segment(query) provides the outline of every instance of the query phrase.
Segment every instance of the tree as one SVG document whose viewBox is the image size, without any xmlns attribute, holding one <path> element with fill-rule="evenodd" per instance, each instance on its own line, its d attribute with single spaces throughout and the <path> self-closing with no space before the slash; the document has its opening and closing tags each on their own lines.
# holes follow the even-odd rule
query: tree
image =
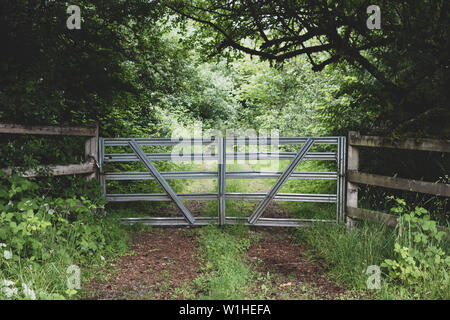
<svg viewBox="0 0 450 320">
<path fill-rule="evenodd" d="M 103 1 L 87 0 L 73 2 L 81 8 L 81 30 L 69 30 L 66 26 L 67 4 L 60 1 L 5 0 L 1 2 L 0 19 L 0 36 L 2 40 L 2 49 L 0 53 L 0 122 L 26 124 L 63 125 L 81 125 L 91 122 L 99 122 L 101 137 L 116 136 L 171 135 L 162 118 L 163 109 L 167 107 L 166 102 L 188 94 L 185 85 L 193 75 L 189 53 L 167 36 L 169 30 L 164 21 L 167 9 L 155 2 L 135 0 L 128 1 L 114 0 Z M 37 136 L 13 136 L 2 134 L 0 138 L 0 161 L 3 166 L 33 166 L 40 163 L 65 162 L 72 163 L 79 160 L 82 148 L 72 139 Z"/>
<path fill-rule="evenodd" d="M 366 10 L 372 1 L 361 0 L 345 1 L 313 0 L 270 0 L 230 1 L 208 0 L 195 1 L 185 0 L 168 0 L 167 5 L 180 16 L 180 22 L 190 18 L 203 26 L 194 34 L 206 54 L 212 56 L 218 54 L 230 55 L 233 50 L 257 56 L 268 60 L 280 62 L 298 55 L 306 55 L 314 71 L 321 71 L 326 65 L 347 63 L 370 75 L 376 81 L 363 83 L 369 85 L 379 101 L 380 118 L 389 121 L 388 127 L 402 126 L 404 130 L 411 131 L 411 123 L 430 134 L 444 134 L 441 130 L 449 130 L 446 124 L 450 116 L 448 109 L 448 92 L 445 88 L 449 78 L 449 3 L 444 0 L 413 1 L 409 0 L 396 1 L 392 0 L 377 1 L 382 11 L 381 30 L 369 30 L 366 25 L 367 15 Z"/>
<path fill-rule="evenodd" d="M 157 25 L 154 18 L 159 16 L 163 11 L 157 4 L 138 1 L 75 1 L 81 9 L 82 26 L 80 30 L 69 30 L 66 26 L 66 20 L 69 16 L 66 11 L 68 5 L 60 1 L 29 1 L 25 0 L 13 1 L 7 0 L 2 2 L 0 18 L 0 30 L 3 48 L 0 53 L 0 120 L 19 123 L 67 124 L 72 123 L 80 124 L 90 121 L 99 121 L 114 110 L 117 105 L 134 95 L 135 101 L 142 99 L 142 85 L 156 84 L 159 73 L 152 69 L 155 58 L 163 46 L 159 41 L 160 35 L 163 31 Z M 144 55 L 154 49 L 155 56 Z M 123 102 L 121 108 L 128 107 Z"/>
</svg>

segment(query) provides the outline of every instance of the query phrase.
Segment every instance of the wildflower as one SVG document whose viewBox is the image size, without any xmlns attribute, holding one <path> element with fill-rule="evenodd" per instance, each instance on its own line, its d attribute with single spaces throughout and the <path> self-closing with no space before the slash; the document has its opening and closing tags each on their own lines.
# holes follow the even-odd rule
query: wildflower
<svg viewBox="0 0 450 320">
<path fill-rule="evenodd" d="M 4 287 L 3 286 L 2 291 L 6 296 L 7 298 L 11 298 L 13 296 L 18 294 L 18 289 L 16 288 Z"/>
<path fill-rule="evenodd" d="M 9 288 L 15 284 L 13 281 L 9 280 L 3 280 L 1 283 L 1 292 L 3 292 L 7 298 L 11 298 L 12 296 L 17 295 L 18 291 L 17 288 Z"/>
<path fill-rule="evenodd" d="M 24 283 L 22 283 L 23 292 L 26 298 L 28 298 L 32 300 L 36 300 L 36 297 L 35 292 Z"/>
<path fill-rule="evenodd" d="M 5 250 L 4 253 L 4 257 L 7 261 L 8 260 L 12 258 L 12 252 L 7 250 Z"/>
<path fill-rule="evenodd" d="M 4 287 L 8 287 L 14 285 L 14 282 L 10 280 L 3 280 L 2 283 L 2 285 L 0 286 Z"/>
<path fill-rule="evenodd" d="M 102 256 L 100 256 L 101 260 L 104 261 L 105 261 L 105 258 Z"/>
<path fill-rule="evenodd" d="M 8 246 L 4 243 L 0 243 L 0 248 Z"/>
</svg>

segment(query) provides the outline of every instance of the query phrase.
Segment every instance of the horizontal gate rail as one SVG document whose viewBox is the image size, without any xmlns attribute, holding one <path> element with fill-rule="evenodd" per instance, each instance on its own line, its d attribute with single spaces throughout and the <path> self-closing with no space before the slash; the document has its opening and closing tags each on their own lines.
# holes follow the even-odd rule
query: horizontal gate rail
<svg viewBox="0 0 450 320">
<path fill-rule="evenodd" d="M 289 160 L 294 159 L 297 153 L 295 152 L 263 153 L 264 154 L 256 153 L 249 153 L 251 152 L 243 153 L 237 152 L 235 153 L 227 154 L 226 160 Z M 146 157 L 152 161 L 179 161 L 210 160 L 218 160 L 218 154 L 207 154 L 195 153 L 187 155 L 181 155 L 180 157 L 174 158 L 172 153 L 146 153 Z M 140 161 L 138 157 L 134 154 L 129 153 L 115 154 L 106 153 L 104 156 L 104 162 L 133 162 Z M 336 161 L 336 153 L 332 152 L 309 152 L 304 159 L 307 160 L 321 160 Z"/>
<path fill-rule="evenodd" d="M 165 179 L 215 179 L 219 176 L 216 171 L 173 171 L 169 172 L 160 172 Z M 233 171 L 231 172 L 226 172 L 225 175 L 227 179 L 277 179 L 283 172 L 255 171 Z M 152 180 L 155 178 L 151 174 L 144 172 L 114 172 L 110 173 L 106 173 L 105 176 L 106 180 Z M 289 178 L 292 179 L 305 179 L 328 180 L 336 180 L 339 175 L 335 172 L 293 172 Z"/>
<path fill-rule="evenodd" d="M 128 146 L 128 142 L 133 139 L 141 146 L 188 145 L 205 145 L 217 143 L 221 138 L 215 137 L 209 138 L 103 138 L 104 144 L 106 146 Z M 226 145 L 245 144 L 251 144 L 268 145 L 273 144 L 274 141 L 281 145 L 295 145 L 304 144 L 308 138 L 304 137 L 294 137 L 262 138 L 234 138 L 226 137 Z M 337 145 L 339 137 L 313 137 L 314 144 L 319 145 L 323 144 L 330 145 Z"/>
<path fill-rule="evenodd" d="M 219 224 L 241 224 L 259 226 L 282 226 L 289 227 L 304 226 L 316 221 L 329 222 L 343 221 L 344 217 L 343 195 L 345 196 L 345 137 L 278 137 L 274 138 L 230 137 L 225 138 L 212 137 L 204 138 L 99 138 L 99 153 L 100 179 L 107 202 L 150 201 L 174 201 L 182 211 L 185 217 L 158 217 L 124 218 L 122 222 L 132 224 L 138 221 L 144 224 L 159 226 L 173 226 Z M 269 203 L 269 199 L 275 201 L 288 201 L 330 203 L 336 203 L 336 219 L 305 219 L 271 218 L 263 217 L 263 209 L 256 215 L 244 218 L 226 216 L 225 200 L 257 201 Z M 303 145 L 300 160 L 336 161 L 338 170 L 329 172 L 321 171 L 294 171 L 299 162 L 299 152 L 247 152 L 226 150 L 235 145 Z M 285 181 L 295 179 L 333 180 L 337 182 L 336 194 L 277 193 Z M 131 180 L 157 180 L 167 193 L 147 193 L 117 194 L 107 193 L 107 181 L 129 181 Z M 225 183 L 227 179 L 275 179 L 284 181 L 281 185 L 277 185 L 276 192 L 269 193 L 263 192 L 244 193 L 236 192 L 226 192 Z M 226 171 L 225 163 L 237 160 L 292 160 L 287 171 Z M 217 179 L 218 191 L 202 193 L 175 193 L 165 181 L 171 179 Z M 181 171 L 159 172 L 151 162 L 156 161 L 200 161 L 218 161 L 217 171 Z M 204 200 L 218 201 L 218 217 L 193 217 L 181 201 Z M 144 152 L 143 146 L 180 146 L 197 146 L 210 148 L 210 153 L 195 152 L 175 154 L 167 152 Z M 105 172 L 105 163 L 136 162 L 141 161 L 150 172 Z M 322 152 L 310 151 L 311 145 L 337 145 L 337 152 Z M 131 147 L 134 153 L 114 153 L 109 150 L 114 147 Z"/>
<path fill-rule="evenodd" d="M 335 220 L 306 219 L 273 218 L 259 218 L 258 221 L 253 224 L 248 223 L 247 218 L 231 217 L 226 217 L 225 222 L 227 224 L 238 224 L 252 226 L 280 227 L 294 227 L 307 226 L 315 222 L 335 222 Z M 191 225 L 183 218 L 177 217 L 142 217 L 138 218 L 124 218 L 121 220 L 127 224 L 132 224 L 138 222 L 144 225 L 161 226 L 187 226 Z M 206 217 L 197 217 L 195 224 L 199 226 L 213 224 L 218 224 L 218 218 Z"/>
<path fill-rule="evenodd" d="M 312 194 L 290 193 L 280 193 L 275 196 L 274 201 L 290 201 L 313 202 L 334 203 L 337 199 L 335 194 Z M 134 194 L 106 194 L 106 200 L 110 202 L 142 201 L 166 201 L 170 200 L 170 197 L 163 193 L 150 193 L 148 194 L 140 193 Z M 227 200 L 236 200 L 259 201 L 264 199 L 267 193 L 238 193 L 226 192 L 225 196 Z M 178 193 L 177 195 L 180 200 L 218 200 L 217 193 Z"/>
</svg>

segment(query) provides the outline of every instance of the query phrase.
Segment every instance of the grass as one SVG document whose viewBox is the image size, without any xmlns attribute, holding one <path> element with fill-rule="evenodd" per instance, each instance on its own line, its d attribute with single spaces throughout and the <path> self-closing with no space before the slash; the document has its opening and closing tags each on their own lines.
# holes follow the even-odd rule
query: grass
<svg viewBox="0 0 450 320">
<path fill-rule="evenodd" d="M 21 254 L 16 251 L 12 250 L 12 259 L 1 261 L 0 276 L 0 299 L 72 299 L 83 298 L 83 283 L 89 280 L 96 271 L 107 265 L 107 259 L 124 253 L 128 250 L 127 245 L 128 234 L 121 226 L 116 215 L 106 215 L 94 220 L 84 220 L 84 224 L 88 227 L 79 230 L 73 225 L 68 227 L 73 231 L 67 235 L 60 235 L 61 229 L 57 228 L 52 228 L 44 232 L 27 235 L 27 239 L 35 239 L 44 245 L 43 251 L 50 253 L 41 257 Z M 76 266 L 80 268 L 80 274 L 81 290 L 68 289 L 67 281 L 75 273 L 68 273 L 68 266 Z M 89 247 L 88 252 L 80 248 L 85 240 Z M 24 286 L 30 289 L 27 295 Z"/>
<path fill-rule="evenodd" d="M 381 266 L 386 259 L 395 259 L 394 246 L 397 240 L 397 231 L 380 224 L 361 222 L 358 227 L 350 230 L 343 225 L 333 224 L 317 223 L 308 228 L 299 228 L 296 233 L 296 242 L 306 242 L 312 254 L 329 268 L 329 275 L 332 280 L 345 285 L 350 289 L 363 293 L 368 293 L 375 298 L 383 300 L 402 299 L 449 299 L 448 280 L 441 273 L 437 276 L 433 273 L 426 271 L 427 280 L 415 285 L 391 279 L 386 269 Z M 380 290 L 374 290 L 368 291 L 367 286 L 368 279 L 371 274 L 367 274 L 367 268 L 372 265 L 381 267 L 381 286 Z M 442 248 L 448 253 L 448 243 L 444 243 Z"/>
<path fill-rule="evenodd" d="M 392 257 L 392 252 L 394 244 L 395 236 L 392 230 L 387 229 L 382 225 L 364 223 L 359 227 L 349 231 L 344 225 L 331 223 L 317 223 L 308 228 L 299 228 L 296 234 L 296 240 L 299 242 L 306 242 L 311 251 L 325 263 L 329 268 L 329 274 L 332 279 L 343 284 L 352 289 L 361 290 L 366 290 L 366 283 L 368 275 L 366 273 L 367 267 L 371 265 L 379 265 L 387 258 Z"/>
<path fill-rule="evenodd" d="M 253 277 L 253 273 L 249 265 L 244 262 L 244 253 L 250 245 L 250 241 L 247 236 L 248 228 L 241 226 L 234 226 L 225 228 L 221 228 L 214 226 L 209 226 L 199 230 L 199 244 L 204 252 L 200 257 L 205 273 L 196 280 L 196 284 L 204 294 L 199 299 L 217 299 L 222 300 L 243 299 L 248 295 L 249 286 Z"/>
</svg>

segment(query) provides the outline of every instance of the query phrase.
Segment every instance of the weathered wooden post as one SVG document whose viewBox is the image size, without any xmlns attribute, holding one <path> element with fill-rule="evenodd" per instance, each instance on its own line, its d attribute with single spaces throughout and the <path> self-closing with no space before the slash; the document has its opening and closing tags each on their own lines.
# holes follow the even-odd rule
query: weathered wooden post
<svg viewBox="0 0 450 320">
<path fill-rule="evenodd" d="M 96 125 L 95 130 L 95 135 L 85 141 L 85 160 L 88 161 L 93 161 L 94 159 L 94 172 L 88 175 L 87 180 L 90 180 L 98 177 L 98 171 L 96 167 L 95 163 L 98 162 L 98 144 L 99 130 L 98 125 Z"/>
<path fill-rule="evenodd" d="M 360 135 L 359 132 L 351 131 L 348 134 L 348 135 L 347 168 L 348 172 L 357 172 L 359 165 L 359 152 L 357 148 L 353 146 L 353 140 L 359 138 Z M 347 207 L 351 207 L 358 208 L 358 187 L 356 184 L 352 183 L 347 178 Z M 356 222 L 351 218 L 347 216 L 347 228 L 353 228 Z"/>
</svg>

